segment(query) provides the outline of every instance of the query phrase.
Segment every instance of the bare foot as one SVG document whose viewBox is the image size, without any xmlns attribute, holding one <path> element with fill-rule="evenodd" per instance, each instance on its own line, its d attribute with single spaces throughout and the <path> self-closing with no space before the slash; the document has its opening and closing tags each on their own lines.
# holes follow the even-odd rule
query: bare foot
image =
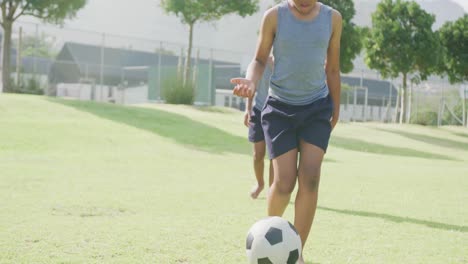
<svg viewBox="0 0 468 264">
<path fill-rule="evenodd" d="M 305 262 L 302 255 L 301 256 L 298 261 L 297 264 L 305 264 Z"/>
<path fill-rule="evenodd" d="M 257 198 L 261 192 L 264 188 L 264 186 L 262 185 L 257 185 L 259 184 L 255 185 L 252 189 L 250 193 L 251 198 L 253 199 L 257 199 Z"/>
</svg>

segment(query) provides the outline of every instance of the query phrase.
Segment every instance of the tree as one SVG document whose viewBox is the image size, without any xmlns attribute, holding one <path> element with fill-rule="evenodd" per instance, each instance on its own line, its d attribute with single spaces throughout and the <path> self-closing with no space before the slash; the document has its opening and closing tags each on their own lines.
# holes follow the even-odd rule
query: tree
<svg viewBox="0 0 468 264">
<path fill-rule="evenodd" d="M 434 15 L 428 14 L 414 1 L 391 0 L 382 0 L 378 5 L 376 10 L 372 16 L 372 22 L 373 26 L 370 32 L 370 37 L 365 44 L 367 52 L 366 57 L 366 64 L 372 69 L 376 69 L 385 78 L 402 76 L 402 94 L 399 95 L 402 99 L 400 115 L 400 123 L 407 122 L 407 110 L 409 105 L 407 87 L 408 77 L 412 76 L 422 80 L 426 80 L 428 76 L 436 70 L 440 56 L 440 44 L 436 33 L 431 30 L 432 26 L 435 21 Z"/>
<path fill-rule="evenodd" d="M 182 23 L 187 25 L 189 29 L 189 35 L 188 48 L 185 63 L 183 78 L 184 82 L 189 79 L 192 48 L 194 29 L 195 24 L 198 22 L 205 22 L 217 20 L 223 16 L 232 13 L 236 13 L 241 16 L 244 17 L 252 14 L 258 10 L 258 0 L 235 0 L 237 1 L 227 0 L 161 0 L 161 5 L 166 12 L 175 14 L 176 16 L 180 18 Z"/>
<path fill-rule="evenodd" d="M 346 73 L 350 72 L 354 69 L 353 61 L 356 57 L 361 51 L 363 46 L 362 37 L 362 29 L 357 26 L 351 21 L 355 14 L 354 4 L 352 0 L 322 0 L 321 2 L 332 7 L 340 12 L 342 16 L 343 22 L 343 27 L 341 39 L 341 43 L 344 43 L 340 47 L 340 68 L 341 72 Z M 275 0 L 276 4 L 281 2 L 284 0 Z"/>
<path fill-rule="evenodd" d="M 447 75 L 451 83 L 459 83 L 468 81 L 468 14 L 466 14 L 454 22 L 447 22 L 440 28 L 438 32 L 443 51 L 443 59 L 440 65 L 439 72 Z"/>
<path fill-rule="evenodd" d="M 354 4 L 352 0 L 322 0 L 321 2 L 330 6 L 337 10 L 341 13 L 343 21 L 342 38 L 341 40 L 342 44 L 340 47 L 340 64 L 341 72 L 346 73 L 351 72 L 354 68 L 353 61 L 360 52 L 361 52 L 363 45 L 361 29 L 356 25 L 352 22 L 355 12 Z"/>
<path fill-rule="evenodd" d="M 1 18 L 0 25 L 2 26 L 4 34 L 3 37 L 3 58 L 2 81 L 4 90 L 10 90 L 10 75 L 11 71 L 10 67 L 11 55 L 11 39 L 13 24 L 20 16 L 33 16 L 48 22 L 58 23 L 62 22 L 65 18 L 74 16 L 78 10 L 82 8 L 86 4 L 86 0 L 0 0 Z"/>
<path fill-rule="evenodd" d="M 38 37 L 34 36 L 25 36 L 22 41 L 21 48 L 21 52 L 22 56 L 36 57 L 41 58 L 53 58 L 59 53 L 54 47 L 56 41 L 54 37 L 50 37 L 44 34 Z M 11 42 L 15 48 L 18 44 L 14 41 Z"/>
</svg>

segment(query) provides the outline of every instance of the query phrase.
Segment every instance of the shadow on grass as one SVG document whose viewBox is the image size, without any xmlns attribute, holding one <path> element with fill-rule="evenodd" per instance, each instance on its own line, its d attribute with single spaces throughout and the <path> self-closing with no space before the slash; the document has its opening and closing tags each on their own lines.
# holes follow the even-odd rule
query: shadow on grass
<svg viewBox="0 0 468 264">
<path fill-rule="evenodd" d="M 217 128 L 195 121 L 182 115 L 177 114 L 155 109 L 119 106 L 108 104 L 71 100 L 55 99 L 48 99 L 49 101 L 71 107 L 81 111 L 87 112 L 99 117 L 116 122 L 151 132 L 160 136 L 171 139 L 180 144 L 200 150 L 212 153 L 222 153 L 251 154 L 251 146 L 246 137 L 235 136 Z"/>
<path fill-rule="evenodd" d="M 250 144 L 246 138 L 233 135 L 222 130 L 193 120 L 182 115 L 177 114 L 155 109 L 118 106 L 110 104 L 105 104 L 72 100 L 52 99 L 48 99 L 49 101 L 71 107 L 81 111 L 87 112 L 99 117 L 145 130 L 167 138 L 174 139 L 177 143 L 211 153 L 231 153 L 251 155 L 251 148 Z M 404 148 L 386 146 L 354 139 L 333 136 L 331 142 L 333 146 L 351 150 L 373 153 L 390 155 L 420 157 L 425 158 L 435 159 L 456 160 L 451 157 Z M 334 162 L 327 159 L 326 162 Z"/>
<path fill-rule="evenodd" d="M 468 143 L 453 140 L 440 138 L 426 135 L 418 134 L 402 131 L 388 129 L 374 128 L 380 131 L 396 134 L 414 140 L 434 145 L 444 147 L 463 150 L 468 150 Z"/>
<path fill-rule="evenodd" d="M 233 111 L 233 109 L 227 109 L 222 107 L 210 106 L 194 106 L 195 109 L 203 112 L 220 113 L 232 113 Z"/>
<path fill-rule="evenodd" d="M 447 224 L 443 223 L 417 219 L 413 218 L 396 216 L 382 213 L 378 213 L 362 211 L 342 209 L 336 209 L 322 206 L 318 206 L 317 209 L 337 213 L 356 216 L 368 217 L 373 218 L 377 218 L 398 223 L 408 223 L 427 226 L 427 227 L 436 229 L 445 230 L 464 232 L 464 233 L 468 232 L 468 226 Z M 260 197 L 256 199 L 262 200 L 266 200 L 266 197 Z M 294 201 L 290 201 L 289 204 L 294 206 Z"/>
<path fill-rule="evenodd" d="M 452 132 L 452 134 L 456 135 L 456 136 L 468 138 L 468 134 L 459 132 Z"/>
<path fill-rule="evenodd" d="M 332 146 L 349 150 L 371 153 L 386 155 L 401 156 L 414 157 L 432 159 L 447 160 L 458 161 L 457 159 L 444 155 L 437 154 L 433 153 L 420 151 L 408 148 L 388 146 L 380 144 L 374 143 L 369 142 L 357 139 L 341 137 L 337 136 L 332 136 L 330 143 Z"/>
<path fill-rule="evenodd" d="M 377 218 L 398 223 L 408 223 L 422 225 L 432 228 L 436 229 L 456 231 L 464 232 L 468 232 L 468 226 L 453 225 L 449 224 L 442 223 L 423 220 L 413 218 L 396 216 L 387 214 L 362 211 L 349 210 L 343 209 L 336 209 L 327 207 L 319 206 L 318 209 L 337 213 L 358 216 Z"/>
</svg>

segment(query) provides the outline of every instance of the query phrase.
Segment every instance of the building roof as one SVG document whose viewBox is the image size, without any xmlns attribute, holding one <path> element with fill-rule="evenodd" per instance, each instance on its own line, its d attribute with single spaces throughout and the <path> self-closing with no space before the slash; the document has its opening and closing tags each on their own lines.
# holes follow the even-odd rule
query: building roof
<svg viewBox="0 0 468 264">
<path fill-rule="evenodd" d="M 116 85 L 120 80 L 123 69 L 133 67 L 157 67 L 159 64 L 159 58 L 161 58 L 161 65 L 165 67 L 176 67 L 179 62 L 179 56 L 165 53 L 159 54 L 156 52 L 150 52 L 120 48 L 102 47 L 98 46 L 71 42 L 66 42 L 59 53 L 51 74 L 51 80 L 54 82 L 75 82 L 85 76 L 98 80 L 101 70 L 101 60 L 103 60 L 103 73 L 104 83 Z M 227 65 L 236 68 L 234 71 L 239 72 L 240 64 L 225 61 L 213 60 L 213 65 Z M 143 74 L 135 72 L 131 73 L 126 71 L 126 76 L 130 74 L 141 76 L 135 78 L 143 79 Z M 207 59 L 199 59 L 198 64 L 208 64 L 211 62 Z M 217 76 L 215 76 L 215 83 L 221 82 Z M 229 83 L 228 78 L 227 80 L 222 82 Z"/>
</svg>

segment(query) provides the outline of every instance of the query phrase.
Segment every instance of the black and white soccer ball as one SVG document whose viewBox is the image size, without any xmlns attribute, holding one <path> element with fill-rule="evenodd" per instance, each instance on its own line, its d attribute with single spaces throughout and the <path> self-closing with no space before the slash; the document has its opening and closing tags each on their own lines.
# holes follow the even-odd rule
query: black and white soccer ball
<svg viewBox="0 0 468 264">
<path fill-rule="evenodd" d="M 293 225 L 283 218 L 274 216 L 276 217 L 269 217 L 258 221 L 249 229 L 246 241 L 246 249 L 248 260 L 250 264 L 296 264 L 301 254 L 302 248 L 300 236 Z"/>
</svg>

